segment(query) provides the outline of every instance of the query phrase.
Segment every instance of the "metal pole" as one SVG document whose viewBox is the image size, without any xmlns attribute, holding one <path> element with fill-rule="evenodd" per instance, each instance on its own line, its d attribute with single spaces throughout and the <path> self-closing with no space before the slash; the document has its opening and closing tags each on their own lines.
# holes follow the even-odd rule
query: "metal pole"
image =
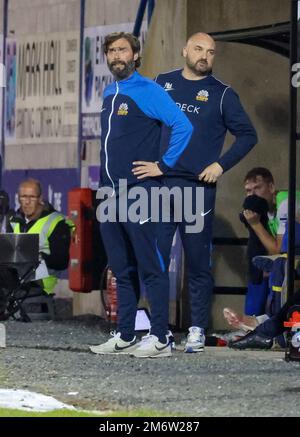
<svg viewBox="0 0 300 437">
<path fill-rule="evenodd" d="M 79 60 L 80 64 L 79 65 L 79 87 L 78 110 L 78 135 L 77 158 L 77 172 L 78 186 L 81 186 L 81 168 L 82 164 L 81 162 L 82 142 L 82 88 L 83 66 L 83 55 L 84 35 L 85 13 L 85 0 L 80 0 L 80 53 Z"/>
<path fill-rule="evenodd" d="M 297 125 L 297 89 L 292 84 L 292 67 L 297 61 L 297 24 L 298 4 L 298 0 L 291 0 L 291 20 L 290 43 L 290 133 L 289 156 L 289 171 L 288 204 L 288 248 L 287 271 L 287 299 L 293 294 L 294 288 L 294 273 L 295 251 L 295 215 L 296 193 L 296 159 Z"/>
<path fill-rule="evenodd" d="M 148 0 L 141 0 L 140 3 L 137 13 L 137 14 L 134 26 L 133 33 L 136 37 L 139 37 L 141 27 L 145 11 L 147 3 Z"/>
<path fill-rule="evenodd" d="M 150 24 L 152 16 L 155 6 L 155 0 L 148 0 L 148 17 L 147 19 L 148 23 L 148 27 Z"/>
</svg>

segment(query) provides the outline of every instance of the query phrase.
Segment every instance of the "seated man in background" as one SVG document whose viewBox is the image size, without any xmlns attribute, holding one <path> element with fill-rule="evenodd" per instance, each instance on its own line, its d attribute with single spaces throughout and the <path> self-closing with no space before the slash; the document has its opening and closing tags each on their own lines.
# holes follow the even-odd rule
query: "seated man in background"
<svg viewBox="0 0 300 437">
<path fill-rule="evenodd" d="M 287 212 L 286 203 L 283 203 L 280 194 L 276 194 L 275 189 L 274 179 L 271 173 L 268 169 L 261 167 L 257 167 L 249 171 L 245 177 L 244 184 L 247 197 L 244 202 L 244 209 L 242 215 L 242 219 L 249 231 L 249 239 L 247 255 L 248 257 L 248 278 L 247 291 L 245 303 L 245 315 L 239 316 L 231 308 L 224 308 L 224 316 L 229 324 L 233 328 L 245 330 L 252 330 L 260 323 L 266 319 L 265 313 L 268 296 L 270 291 L 268 283 L 268 278 L 252 264 L 252 257 L 259 255 L 272 255 L 279 254 L 285 229 L 287 218 Z M 265 201 L 265 205 L 261 202 Z"/>
<path fill-rule="evenodd" d="M 71 230 L 73 225 L 67 221 L 65 217 L 54 209 L 52 205 L 43 200 L 41 185 L 38 180 L 32 179 L 24 180 L 19 186 L 18 191 L 18 197 L 20 204 L 20 208 L 11 220 L 11 225 L 14 233 L 24 233 L 39 234 L 39 241 L 40 265 L 35 273 L 39 273 L 39 267 L 44 265 L 42 279 L 37 280 L 29 283 L 35 290 L 39 289 L 47 294 L 52 294 L 57 281 L 57 277 L 59 272 L 67 268 L 69 260 L 69 249 L 71 238 Z"/>
<path fill-rule="evenodd" d="M 281 299 L 273 299 L 272 317 L 259 320 L 256 320 L 256 327 L 254 322 L 248 330 L 253 332 L 253 335 L 248 334 L 241 339 L 234 340 L 230 343 L 230 347 L 239 349 L 254 348 L 258 348 L 267 349 L 272 346 L 273 340 L 284 332 L 283 322 L 286 320 L 287 313 L 292 305 L 300 305 L 300 290 L 290 297 L 287 302 L 283 305 L 285 295 L 280 296 L 284 291 L 284 285 L 286 282 L 286 268 L 288 245 L 288 227 L 286 224 L 286 229 L 282 240 L 281 253 L 274 256 L 258 256 L 253 259 L 253 263 L 259 268 L 270 274 L 269 281 L 270 288 L 274 295 L 281 297 Z M 295 286 L 299 286 L 300 274 L 300 204 L 296 205 L 295 228 Z"/>
</svg>

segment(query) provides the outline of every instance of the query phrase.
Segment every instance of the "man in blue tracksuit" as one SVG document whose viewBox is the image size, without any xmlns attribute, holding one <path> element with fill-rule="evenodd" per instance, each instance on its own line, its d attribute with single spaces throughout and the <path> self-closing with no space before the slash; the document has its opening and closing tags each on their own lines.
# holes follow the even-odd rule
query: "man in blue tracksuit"
<svg viewBox="0 0 300 437">
<path fill-rule="evenodd" d="M 125 193 L 124 180 L 131 194 L 136 190 L 147 194 L 147 202 L 150 201 L 151 189 L 158 188 L 161 184 L 157 178 L 173 167 L 189 142 L 193 129 L 188 119 L 158 84 L 139 75 L 135 70 L 140 64 L 140 45 L 138 39 L 130 34 L 121 32 L 106 36 L 103 47 L 107 58 L 108 67 L 116 80 L 105 89 L 101 117 L 101 186 L 110 188 L 108 207 L 114 212 L 104 221 L 100 212 L 101 231 L 109 262 L 117 280 L 118 318 L 118 329 L 111 339 L 101 345 L 91 347 L 92 352 L 102 354 L 112 354 L 129 353 L 137 357 L 162 357 L 171 355 L 171 347 L 168 337 L 168 303 L 169 299 L 168 266 L 164 264 L 161 252 L 158 228 L 159 224 L 151 220 L 151 215 L 135 220 L 131 219 L 130 213 L 134 208 L 134 196 Z M 146 287 L 151 309 L 151 333 L 138 344 L 134 335 L 135 320 L 138 296 L 138 269 Z M 160 140 L 162 123 L 170 127 L 171 134 L 167 149 L 160 159 Z M 133 165 L 140 165 L 145 161 L 151 161 L 145 179 L 141 180 L 138 174 L 133 173 Z M 123 217 L 128 211 L 128 217 Z"/>
<path fill-rule="evenodd" d="M 240 161 L 251 149 L 257 141 L 256 133 L 236 94 L 230 86 L 224 84 L 212 75 L 212 67 L 215 55 L 215 42 L 208 34 L 198 33 L 189 38 L 183 50 L 185 61 L 185 68 L 158 75 L 156 80 L 174 100 L 178 106 L 188 117 L 194 128 L 193 134 L 189 144 L 172 169 L 166 173 L 165 184 L 170 188 L 175 187 L 190 188 L 195 191 L 199 187 L 204 188 L 204 209 L 198 212 L 204 219 L 203 231 L 195 233 L 186 232 L 186 221 L 174 222 L 166 225 L 164 230 L 165 238 L 164 256 L 169 257 L 173 236 L 178 225 L 184 249 L 187 263 L 191 311 L 191 324 L 185 348 L 186 352 L 197 352 L 203 350 L 205 339 L 204 333 L 208 323 L 213 285 L 210 257 L 211 250 L 212 230 L 216 190 L 216 183 L 220 176 Z M 236 138 L 230 149 L 220 157 L 225 137 L 227 130 Z M 168 135 L 166 133 L 164 143 L 166 147 Z M 192 206 L 195 207 L 195 195 L 192 200 Z M 146 172 L 147 165 L 143 164 Z"/>
</svg>

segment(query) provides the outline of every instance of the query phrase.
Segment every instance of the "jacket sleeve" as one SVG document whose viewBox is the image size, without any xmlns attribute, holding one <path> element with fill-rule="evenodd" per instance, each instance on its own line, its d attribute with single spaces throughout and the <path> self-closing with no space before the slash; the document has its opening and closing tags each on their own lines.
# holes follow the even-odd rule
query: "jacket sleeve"
<svg viewBox="0 0 300 437">
<path fill-rule="evenodd" d="M 237 95 L 231 88 L 227 88 L 224 92 L 222 101 L 220 107 L 225 125 L 229 131 L 235 138 L 235 140 L 230 148 L 217 161 L 225 172 L 231 168 L 236 164 L 254 147 L 257 142 L 257 135 L 255 130 Z"/>
<path fill-rule="evenodd" d="M 163 89 L 160 85 L 153 82 L 147 86 L 149 86 L 147 94 L 147 98 L 143 99 L 142 109 L 147 116 L 158 120 L 163 123 L 171 129 L 171 134 L 168 148 L 160 160 L 158 164 L 162 172 L 166 172 L 175 165 L 178 159 L 189 143 L 193 130 L 192 125 L 186 116 L 171 98 Z"/>
<path fill-rule="evenodd" d="M 49 243 L 50 255 L 42 253 L 43 259 L 45 260 L 47 267 L 56 270 L 63 270 L 68 267 L 69 259 L 69 250 L 71 238 L 71 233 L 70 228 L 66 222 L 62 219 L 56 226 L 49 238 Z"/>
</svg>

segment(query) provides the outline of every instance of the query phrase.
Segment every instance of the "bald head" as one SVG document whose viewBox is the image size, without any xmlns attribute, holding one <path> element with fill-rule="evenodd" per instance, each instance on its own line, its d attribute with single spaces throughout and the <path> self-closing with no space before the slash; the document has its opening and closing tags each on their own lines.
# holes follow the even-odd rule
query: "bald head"
<svg viewBox="0 0 300 437">
<path fill-rule="evenodd" d="M 37 219 L 40 215 L 43 209 L 43 202 L 42 197 L 41 186 L 39 181 L 35 179 L 28 179 L 20 183 L 18 190 L 18 194 L 20 205 L 21 210 L 24 214 L 27 219 L 31 221 Z"/>
<path fill-rule="evenodd" d="M 183 74 L 187 79 L 194 80 L 201 79 L 205 77 L 212 72 L 212 68 L 216 49 L 216 45 L 214 39 L 209 35 L 205 33 L 199 32 L 191 36 L 188 40 L 185 47 L 183 49 L 183 56 L 185 59 L 185 64 Z"/>
<path fill-rule="evenodd" d="M 190 45 L 188 44 L 201 43 L 199 44 L 206 42 L 204 43 L 211 45 L 215 50 L 215 47 L 216 45 L 214 40 L 209 34 L 201 32 L 198 32 L 189 37 L 189 38 L 187 41 L 186 46 Z"/>
</svg>

